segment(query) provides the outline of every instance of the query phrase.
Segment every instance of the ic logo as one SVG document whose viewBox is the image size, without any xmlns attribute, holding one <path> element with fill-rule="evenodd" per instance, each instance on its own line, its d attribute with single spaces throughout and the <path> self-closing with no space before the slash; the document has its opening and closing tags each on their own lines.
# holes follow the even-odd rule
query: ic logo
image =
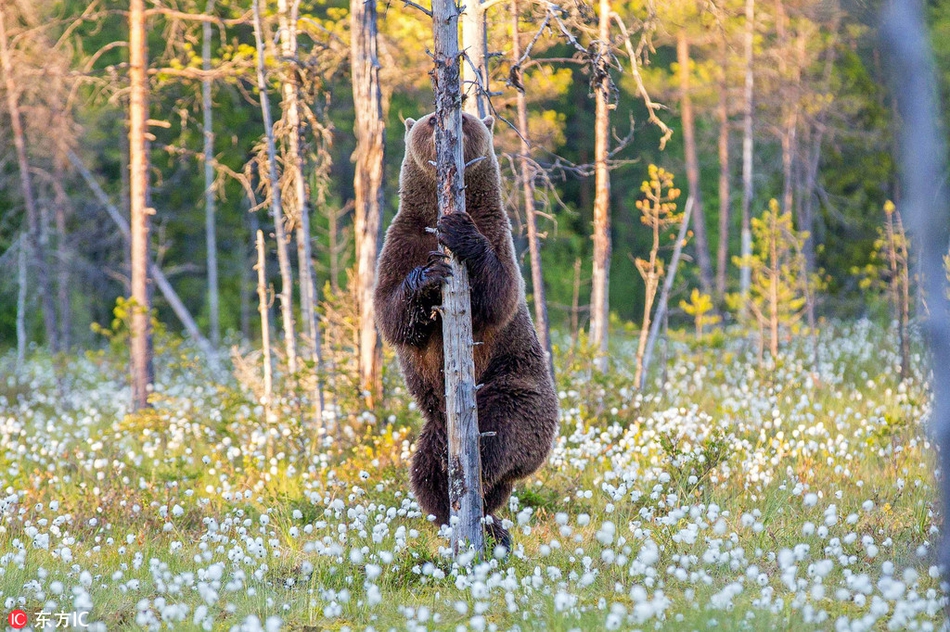
<svg viewBox="0 0 950 632">
<path fill-rule="evenodd" d="M 11 627 L 15 629 L 22 629 L 28 624 L 28 615 L 22 610 L 18 609 L 10 612 L 8 616 L 8 622 Z"/>
</svg>

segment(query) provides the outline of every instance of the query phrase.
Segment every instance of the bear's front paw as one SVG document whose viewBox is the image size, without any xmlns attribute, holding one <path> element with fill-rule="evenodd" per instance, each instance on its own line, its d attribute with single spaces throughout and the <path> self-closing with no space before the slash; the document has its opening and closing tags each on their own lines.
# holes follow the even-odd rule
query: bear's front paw
<svg viewBox="0 0 950 632">
<path fill-rule="evenodd" d="M 406 280 L 407 287 L 413 293 L 429 293 L 435 290 L 439 290 L 448 278 L 452 276 L 451 265 L 446 261 L 447 255 L 433 250 L 429 255 L 426 265 L 415 268 L 411 271 Z"/>
<path fill-rule="evenodd" d="M 441 216 L 437 228 L 439 242 L 453 253 L 459 260 L 464 261 L 472 259 L 482 254 L 487 246 L 487 241 L 477 228 L 470 215 L 463 212 L 457 212 Z"/>
</svg>

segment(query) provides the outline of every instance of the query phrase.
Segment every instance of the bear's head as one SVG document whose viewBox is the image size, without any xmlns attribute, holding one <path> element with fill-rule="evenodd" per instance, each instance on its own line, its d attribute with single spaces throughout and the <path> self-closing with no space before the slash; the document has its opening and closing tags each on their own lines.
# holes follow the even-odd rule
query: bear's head
<svg viewBox="0 0 950 632">
<path fill-rule="evenodd" d="M 474 161 L 479 158 L 494 158 L 493 133 L 494 118 L 490 116 L 482 119 L 463 112 L 462 117 L 463 145 L 463 153 L 465 164 L 470 166 L 465 169 L 476 168 L 484 163 L 489 164 L 489 160 Z M 418 120 L 409 118 L 405 119 L 406 133 L 406 150 L 420 168 L 435 177 L 435 143 L 436 121 L 435 114 L 431 113 Z"/>
</svg>

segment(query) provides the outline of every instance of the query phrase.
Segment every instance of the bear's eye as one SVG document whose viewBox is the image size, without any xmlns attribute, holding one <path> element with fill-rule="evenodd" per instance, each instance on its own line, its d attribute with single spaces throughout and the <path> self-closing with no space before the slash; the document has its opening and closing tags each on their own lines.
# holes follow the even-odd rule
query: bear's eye
<svg viewBox="0 0 950 632">
<path fill-rule="evenodd" d="M 431 116 L 428 122 L 431 128 L 436 126 L 436 120 L 435 116 Z"/>
</svg>

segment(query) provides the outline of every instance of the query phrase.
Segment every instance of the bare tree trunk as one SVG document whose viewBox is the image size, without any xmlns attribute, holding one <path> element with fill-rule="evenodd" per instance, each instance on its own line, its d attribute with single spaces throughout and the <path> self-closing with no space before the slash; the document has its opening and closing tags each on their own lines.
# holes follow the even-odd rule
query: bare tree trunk
<svg viewBox="0 0 950 632">
<path fill-rule="evenodd" d="M 753 192 L 753 145 L 754 47 L 754 12 L 755 0 L 746 0 L 745 11 L 745 35 L 744 40 L 746 65 L 743 110 L 743 163 L 742 176 L 743 186 L 741 228 L 741 257 L 744 262 L 751 253 L 752 243 L 750 224 L 750 214 Z M 751 271 L 747 263 L 743 263 L 740 270 L 740 290 L 742 298 L 742 304 L 746 306 L 751 282 Z"/>
<path fill-rule="evenodd" d="M 769 320 L 770 342 L 770 352 L 774 362 L 777 358 L 779 337 L 779 306 L 778 289 L 780 266 L 778 259 L 778 246 L 777 242 L 780 234 L 777 228 L 777 214 L 773 211 L 770 215 L 771 221 L 770 260 L 769 271 Z"/>
<path fill-rule="evenodd" d="M 465 54 L 462 60 L 463 90 L 463 107 L 465 112 L 483 119 L 491 113 L 488 96 L 487 37 L 486 11 L 482 4 L 482 0 L 470 0 L 464 7 L 464 11 L 461 16 L 462 26 L 462 48 Z"/>
<path fill-rule="evenodd" d="M 273 395 L 272 372 L 270 342 L 269 304 L 266 281 L 266 263 L 264 241 L 264 236 L 262 230 L 256 230 L 256 239 L 257 263 L 254 268 L 257 272 L 257 291 L 259 303 L 259 313 L 261 321 L 262 345 L 262 354 L 264 389 L 263 403 L 265 410 L 265 418 L 269 418 L 269 413 Z"/>
<path fill-rule="evenodd" d="M 131 319 L 131 362 L 133 401 L 133 410 L 139 410 L 148 406 L 148 395 L 154 380 L 152 337 L 150 317 L 151 304 L 148 284 L 149 250 L 149 227 L 152 210 L 147 207 L 148 185 L 147 127 L 148 105 L 146 30 L 144 7 L 144 0 L 130 0 L 129 24 L 130 28 L 130 58 L 129 67 L 130 93 L 129 117 L 131 233 L 131 297 L 134 304 Z"/>
<path fill-rule="evenodd" d="M 70 267 L 68 258 L 66 221 L 69 203 L 63 184 L 65 178 L 63 166 L 63 157 L 60 153 L 54 157 L 56 201 L 55 218 L 57 238 L 56 250 L 57 297 L 59 316 L 59 344 L 61 350 L 68 351 L 71 346 L 72 317 L 70 295 Z"/>
<path fill-rule="evenodd" d="M 476 407 L 470 293 L 467 267 L 450 257 L 453 274 L 443 287 L 442 318 L 448 457 L 448 479 L 450 514 L 454 523 L 451 539 L 453 550 L 456 555 L 471 546 L 479 556 L 484 555 L 483 511 L 481 481 L 480 442 Z M 453 0 L 434 0 L 432 7 L 435 70 L 432 75 L 436 100 L 436 161 L 439 215 L 465 211 L 464 172 L 465 167 L 462 144 L 462 119 L 460 105 L 460 53 L 458 45 L 459 8 Z"/>
<path fill-rule="evenodd" d="M 205 221 L 208 288 L 208 303 L 210 326 L 210 339 L 213 346 L 218 347 L 220 343 L 219 300 L 219 289 L 215 221 L 215 202 L 213 162 L 214 148 L 213 116 L 211 90 L 212 79 L 206 77 L 202 82 L 203 135 L 204 139 Z M 205 72 L 211 71 L 211 55 L 212 23 L 207 21 L 202 23 L 202 67 Z M 207 0 L 206 13 L 210 15 L 213 11 L 215 0 Z"/>
<path fill-rule="evenodd" d="M 267 149 L 271 199 L 271 207 L 281 280 L 280 302 L 288 370 L 291 375 L 296 374 L 297 366 L 296 336 L 295 331 L 292 299 L 293 277 L 284 222 L 280 184 L 277 168 L 277 152 L 274 138 L 273 125 L 264 72 L 264 56 L 263 29 L 260 5 L 260 0 L 253 0 L 255 41 L 257 50 L 257 78 Z"/>
<path fill-rule="evenodd" d="M 692 198 L 689 198 L 685 206 L 683 218 L 671 258 L 668 270 L 661 293 L 656 312 L 651 325 L 642 359 L 638 364 L 642 368 L 637 385 L 640 390 L 644 390 L 655 344 L 658 337 L 660 328 L 666 318 L 669 298 L 675 278 L 682 252 L 683 246 L 686 240 L 690 217 L 693 207 Z"/>
<path fill-rule="evenodd" d="M 571 320 L 572 344 L 576 345 L 579 337 L 580 329 L 579 315 L 580 311 L 579 299 L 580 293 L 581 258 L 575 258 L 572 293 Z"/>
<path fill-rule="evenodd" d="M 950 479 L 945 475 L 950 469 L 950 324 L 946 273 L 943 262 L 950 236 L 946 213 L 950 203 L 945 185 L 946 163 L 945 133 L 939 121 L 939 109 L 934 88 L 936 80 L 924 15 L 924 3 L 908 0 L 896 0 L 887 4 L 881 31 L 893 59 L 891 93 L 896 95 L 901 119 L 900 138 L 904 201 L 909 227 L 918 241 L 919 269 L 930 307 L 930 316 L 926 325 L 931 354 L 933 401 L 928 424 L 938 446 L 938 464 L 943 475 L 939 482 L 944 516 L 950 504 Z M 950 539 L 944 523 L 937 558 L 946 579 L 950 573 Z"/>
<path fill-rule="evenodd" d="M 42 314 L 46 335 L 46 341 L 53 353 L 59 348 L 53 297 L 50 291 L 45 256 L 41 234 L 43 230 L 40 220 L 40 213 L 34 197 L 30 167 L 26 151 L 26 142 L 18 100 L 19 92 L 15 79 L 13 65 L 6 31 L 4 10 L 0 4 L 0 65 L 3 71 L 7 104 L 19 172 L 21 189 L 27 216 L 29 249 L 33 259 L 33 267 L 35 267 Z"/>
<path fill-rule="evenodd" d="M 700 178 L 695 137 L 695 128 L 690 91 L 690 64 L 689 43 L 684 29 L 679 29 L 677 36 L 677 55 L 681 94 L 681 115 L 683 127 L 684 148 L 689 194 L 694 204 L 693 222 L 697 260 L 699 265 L 700 277 L 700 284 L 704 293 L 713 294 L 713 275 L 709 252 L 701 195 Z"/>
<path fill-rule="evenodd" d="M 535 326 L 542 346 L 548 357 L 549 368 L 553 380 L 554 370 L 541 258 L 540 251 L 540 239 L 538 234 L 534 193 L 534 171 L 529 160 L 530 146 L 528 141 L 529 131 L 526 98 L 523 88 L 515 91 L 518 122 L 518 128 L 521 138 L 521 147 L 520 166 L 524 199 L 531 271 Z M 511 10 L 512 14 L 512 32 L 513 42 L 512 49 L 513 63 L 518 64 L 522 54 L 521 49 L 519 26 L 519 9 L 517 0 L 512 0 Z"/>
<path fill-rule="evenodd" d="M 25 318 L 27 295 L 27 256 L 28 240 L 22 232 L 16 244 L 17 250 L 17 275 L 18 285 L 17 300 L 16 323 L 17 345 L 16 366 L 18 371 L 22 370 L 25 360 L 25 355 L 27 343 L 27 336 L 25 322 Z"/>
<path fill-rule="evenodd" d="M 590 331 L 590 341 L 599 354 L 594 365 L 600 372 L 606 372 L 608 363 L 609 287 L 609 272 L 611 252 L 610 217 L 610 179 L 607 165 L 609 120 L 608 100 L 610 91 L 609 62 L 609 40 L 610 0 L 599 0 L 599 32 L 598 51 L 601 79 L 595 90 L 596 106 L 595 119 L 595 194 L 593 220 L 594 227 L 593 240 L 594 244 L 593 261 Z"/>
<path fill-rule="evenodd" d="M 380 401 L 382 396 L 382 344 L 376 328 L 373 300 L 376 261 L 380 247 L 383 201 L 385 130 L 377 48 L 377 11 L 376 0 L 351 0 L 351 71 L 355 112 L 356 149 L 354 153 L 355 235 L 359 313 L 359 367 L 362 391 L 368 393 L 367 404 L 370 408 Z"/>
<path fill-rule="evenodd" d="M 717 109 L 719 128 L 718 142 L 719 174 L 719 231 L 717 248 L 716 293 L 717 300 L 721 302 L 725 296 L 727 275 L 731 208 L 729 139 L 730 135 L 730 127 L 728 107 L 729 100 L 727 71 L 728 53 L 726 37 L 719 37 L 720 66 L 719 91 Z"/>
<path fill-rule="evenodd" d="M 307 359 L 314 364 L 316 372 L 315 388 L 312 396 L 314 423 L 322 426 L 323 400 L 320 355 L 321 340 L 316 315 L 316 287 L 312 253 L 309 209 L 304 172 L 303 154 L 301 147 L 301 136 L 298 87 L 296 79 L 296 66 L 282 76 L 283 109 L 287 120 L 288 159 L 285 164 L 285 169 L 289 169 L 293 180 L 295 213 L 297 217 L 296 234 L 301 311 L 307 333 L 306 343 Z M 297 57 L 297 18 L 298 2 L 295 0 L 292 8 L 288 7 L 287 0 L 278 0 L 281 51 L 286 63 L 295 64 Z"/>
</svg>

